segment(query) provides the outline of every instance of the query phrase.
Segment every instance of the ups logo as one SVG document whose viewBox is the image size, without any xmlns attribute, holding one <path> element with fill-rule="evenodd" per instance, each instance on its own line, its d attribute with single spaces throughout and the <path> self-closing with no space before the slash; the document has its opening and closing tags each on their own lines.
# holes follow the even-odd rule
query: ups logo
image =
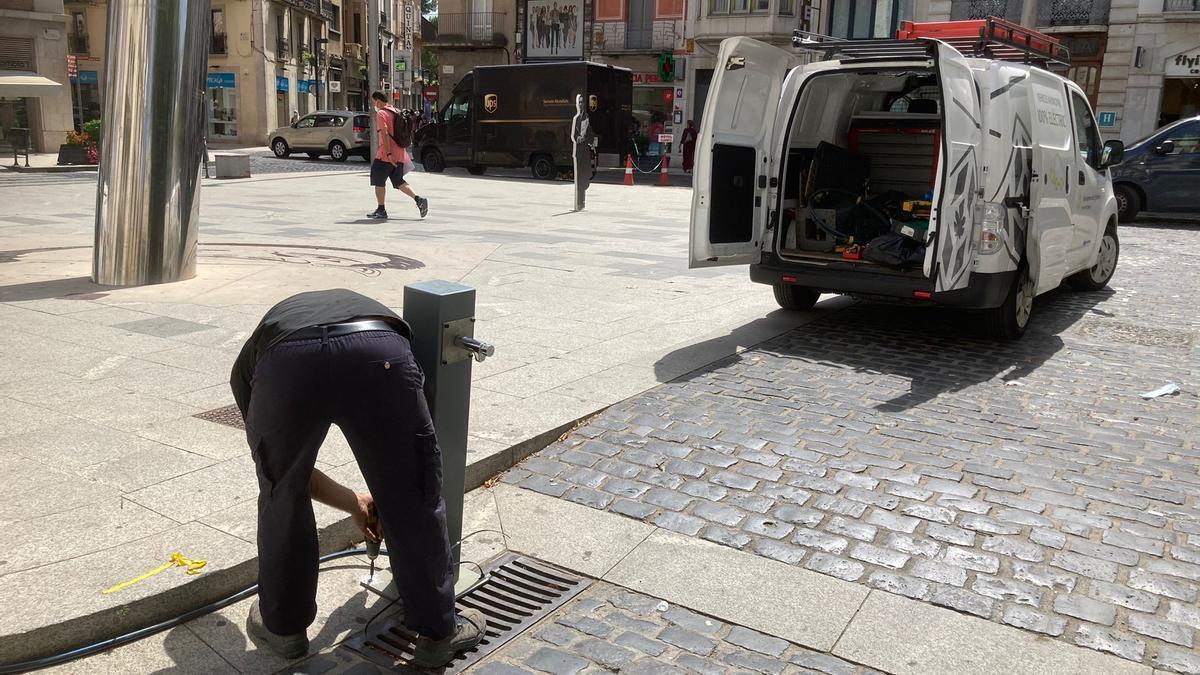
<svg viewBox="0 0 1200 675">
<path fill-rule="evenodd" d="M 588 102 L 588 108 L 589 112 L 595 112 L 598 107 L 598 97 L 595 95 L 589 95 Z"/>
<path fill-rule="evenodd" d="M 486 94 L 484 98 L 484 108 L 487 113 L 495 113 L 498 108 L 498 94 Z"/>
</svg>

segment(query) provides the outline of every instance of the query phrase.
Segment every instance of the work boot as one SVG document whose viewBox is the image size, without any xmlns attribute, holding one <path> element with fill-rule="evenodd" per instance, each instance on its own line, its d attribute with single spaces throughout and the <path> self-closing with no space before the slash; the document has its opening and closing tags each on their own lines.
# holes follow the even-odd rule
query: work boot
<svg viewBox="0 0 1200 675">
<path fill-rule="evenodd" d="M 382 206 L 378 206 L 376 210 L 366 215 L 368 218 L 379 219 L 387 219 L 388 215 L 385 208 Z"/>
<path fill-rule="evenodd" d="M 272 651 L 286 659 L 297 659 L 307 654 L 309 649 L 309 641 L 305 632 L 287 635 L 279 635 L 272 632 L 266 627 L 263 621 L 260 609 L 259 599 L 257 597 L 252 604 L 246 626 L 248 635 L 259 640 Z"/>
<path fill-rule="evenodd" d="M 417 197 L 415 201 L 420 213 L 421 218 L 425 218 L 428 212 L 428 200 L 422 197 Z"/>
<path fill-rule="evenodd" d="M 458 653 L 472 649 L 480 643 L 486 631 L 486 618 L 479 610 L 467 609 L 456 617 L 455 631 L 445 638 L 436 641 L 422 636 L 416 642 L 412 664 L 424 668 L 436 668 L 444 666 L 451 662 Z"/>
</svg>

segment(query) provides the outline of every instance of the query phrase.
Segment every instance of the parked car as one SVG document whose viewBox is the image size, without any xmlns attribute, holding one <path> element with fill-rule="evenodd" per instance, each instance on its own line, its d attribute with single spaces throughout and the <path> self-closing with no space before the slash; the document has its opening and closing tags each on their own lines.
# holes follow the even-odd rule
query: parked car
<svg viewBox="0 0 1200 675">
<path fill-rule="evenodd" d="M 1130 222 L 1142 210 L 1161 212 L 1200 212 L 1200 116 L 1175 121 L 1127 147 L 1123 163 L 1111 170 L 1119 209 L 1118 216 L 1121 222 Z"/>
<path fill-rule="evenodd" d="M 367 160 L 370 149 L 370 118 L 368 113 L 333 110 L 329 111 L 318 111 L 303 117 L 293 124 L 273 130 L 268 134 L 269 144 L 276 157 L 286 158 L 293 152 L 304 152 L 313 159 L 326 155 L 339 162 L 345 161 L 349 155 L 358 155 Z"/>
<path fill-rule="evenodd" d="M 1019 338 L 1029 324 L 1034 298 L 1067 282 L 1079 289 L 1098 290 L 1110 282 L 1118 261 L 1117 208 L 1108 169 L 1122 160 L 1121 141 L 1103 143 L 1085 94 L 1076 83 L 1028 62 L 1038 57 L 1064 63 L 1068 57 L 1059 41 L 995 18 L 986 20 L 921 24 L 905 23 L 896 40 L 837 41 L 820 46 L 823 58 L 804 65 L 794 53 L 743 36 L 722 41 L 699 133 L 689 248 L 691 267 L 748 264 L 751 281 L 773 286 L 776 300 L 784 309 L 809 310 L 823 292 L 904 302 L 929 302 L 981 311 L 990 334 L 1005 339 Z"/>
</svg>

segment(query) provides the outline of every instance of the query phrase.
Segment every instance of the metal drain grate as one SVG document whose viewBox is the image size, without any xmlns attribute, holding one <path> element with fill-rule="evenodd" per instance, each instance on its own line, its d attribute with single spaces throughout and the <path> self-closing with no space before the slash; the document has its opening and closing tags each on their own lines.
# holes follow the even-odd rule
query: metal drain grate
<svg viewBox="0 0 1200 675">
<path fill-rule="evenodd" d="M 527 557 L 509 553 L 497 559 L 486 571 L 485 580 L 458 599 L 457 609 L 473 608 L 481 611 L 488 620 L 486 635 L 478 647 L 466 653 L 438 672 L 448 675 L 461 672 L 500 647 L 579 594 L 591 584 L 591 580 L 571 574 Z M 383 622 L 380 628 L 347 639 L 344 645 L 368 660 L 393 672 L 408 673 L 429 672 L 407 664 L 413 653 L 414 635 L 404 628 L 399 617 L 390 617 Z"/>
<path fill-rule="evenodd" d="M 245 428 L 241 413 L 236 404 L 196 414 L 194 417 L 200 419 L 240 429 Z"/>
</svg>

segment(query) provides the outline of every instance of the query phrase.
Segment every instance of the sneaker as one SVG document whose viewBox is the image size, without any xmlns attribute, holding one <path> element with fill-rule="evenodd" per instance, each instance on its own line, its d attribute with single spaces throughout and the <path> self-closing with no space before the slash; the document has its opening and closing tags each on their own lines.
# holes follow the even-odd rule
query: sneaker
<svg viewBox="0 0 1200 675">
<path fill-rule="evenodd" d="M 376 210 L 366 215 L 368 218 L 381 219 L 387 219 L 388 215 L 384 207 L 379 206 Z"/>
<path fill-rule="evenodd" d="M 428 210 L 428 200 L 422 197 L 418 197 L 415 201 L 420 213 L 420 216 L 423 218 L 427 216 Z"/>
<path fill-rule="evenodd" d="M 456 625 L 455 632 L 447 637 L 437 641 L 422 637 L 416 641 L 412 664 L 424 668 L 437 668 L 446 665 L 455 658 L 458 653 L 472 649 L 478 645 L 484 637 L 487 625 L 485 616 L 479 610 L 467 609 L 456 617 Z"/>
<path fill-rule="evenodd" d="M 248 635 L 259 640 L 275 653 L 286 659 L 296 659 L 306 655 L 309 649 L 309 641 L 305 632 L 287 635 L 279 635 L 272 632 L 265 626 L 261 614 L 259 601 L 256 597 L 252 604 L 246 626 Z"/>
</svg>

